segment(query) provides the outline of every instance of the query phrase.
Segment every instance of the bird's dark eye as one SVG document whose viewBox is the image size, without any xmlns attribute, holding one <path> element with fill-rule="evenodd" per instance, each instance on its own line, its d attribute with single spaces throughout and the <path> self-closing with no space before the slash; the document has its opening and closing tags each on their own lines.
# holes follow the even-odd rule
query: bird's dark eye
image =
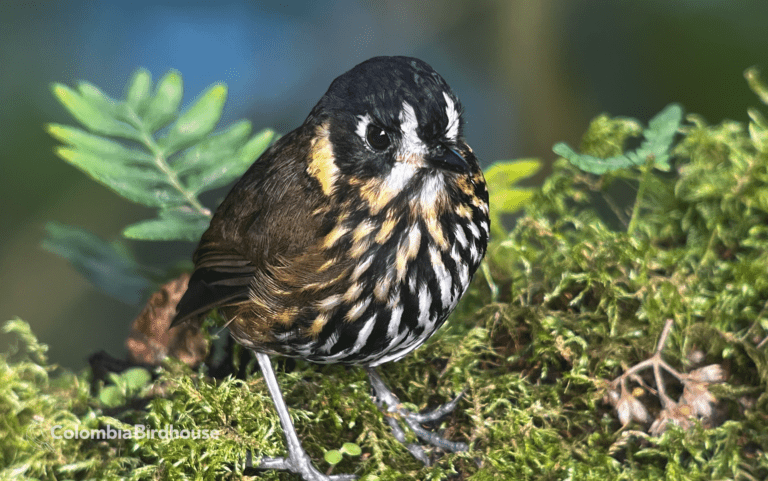
<svg viewBox="0 0 768 481">
<path fill-rule="evenodd" d="M 388 134 L 382 129 L 372 124 L 368 124 L 366 132 L 366 137 L 367 141 L 372 148 L 376 150 L 383 150 L 387 148 L 390 144 L 390 140 Z"/>
</svg>

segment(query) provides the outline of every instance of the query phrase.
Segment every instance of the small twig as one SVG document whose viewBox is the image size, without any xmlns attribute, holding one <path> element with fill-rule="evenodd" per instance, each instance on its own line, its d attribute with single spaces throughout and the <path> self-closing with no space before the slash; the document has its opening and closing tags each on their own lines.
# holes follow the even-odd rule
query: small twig
<svg viewBox="0 0 768 481">
<path fill-rule="evenodd" d="M 659 362 L 654 362 L 653 365 L 654 378 L 657 386 L 659 398 L 662 404 L 662 407 L 666 409 L 667 408 L 675 404 L 669 396 L 667 396 L 663 379 L 661 376 L 661 370 Z M 658 351 L 653 357 L 653 361 L 658 361 L 657 356 L 659 356 Z"/>
<path fill-rule="evenodd" d="M 639 379 L 636 373 L 652 366 L 654 370 L 654 377 L 657 384 L 658 393 L 664 403 L 665 400 L 672 402 L 670 398 L 666 395 L 660 371 L 662 368 L 681 381 L 686 377 L 664 361 L 661 357 L 661 353 L 664 347 L 674 322 L 672 319 L 668 319 L 665 324 L 659 338 L 655 352 L 651 357 L 633 366 L 626 371 L 613 382 L 614 386 L 621 384 L 623 389 L 627 378 Z"/>
<path fill-rule="evenodd" d="M 666 322 L 658 341 L 656 351 L 656 353 L 661 353 L 662 350 L 666 342 L 668 336 L 671 330 L 673 323 L 673 319 L 668 319 Z"/>
<path fill-rule="evenodd" d="M 654 395 L 658 395 L 658 391 L 644 381 L 641 377 L 636 374 L 632 374 L 628 377 L 636 382 L 639 386 Z"/>
</svg>

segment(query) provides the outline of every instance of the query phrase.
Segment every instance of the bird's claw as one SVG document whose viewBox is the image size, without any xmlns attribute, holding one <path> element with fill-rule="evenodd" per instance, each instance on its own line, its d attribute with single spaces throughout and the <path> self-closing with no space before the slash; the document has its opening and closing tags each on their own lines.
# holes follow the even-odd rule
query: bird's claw
<svg viewBox="0 0 768 481">
<path fill-rule="evenodd" d="M 463 396 L 463 392 L 456 396 L 453 400 L 430 411 L 422 413 L 415 413 L 403 407 L 396 396 L 385 385 L 376 371 L 371 368 L 367 368 L 374 394 L 374 402 L 383 414 L 392 431 L 393 437 L 403 444 L 414 457 L 426 465 L 430 464 L 429 459 L 421 445 L 407 442 L 403 428 L 393 414 L 397 414 L 414 433 L 417 438 L 444 451 L 453 452 L 462 452 L 468 450 L 468 444 L 461 442 L 451 441 L 422 427 L 421 424 L 438 420 L 454 410 Z"/>
</svg>

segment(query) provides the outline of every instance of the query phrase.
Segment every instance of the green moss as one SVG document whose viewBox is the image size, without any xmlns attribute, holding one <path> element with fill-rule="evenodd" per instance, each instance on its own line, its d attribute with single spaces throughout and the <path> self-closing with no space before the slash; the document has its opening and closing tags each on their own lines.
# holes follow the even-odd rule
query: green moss
<svg viewBox="0 0 768 481">
<path fill-rule="evenodd" d="M 322 471 L 354 472 L 368 480 L 511 479 L 647 480 L 664 479 L 765 479 L 768 475 L 768 359 L 765 340 L 768 330 L 768 144 L 763 119 L 755 110 L 749 125 L 732 122 L 711 126 L 690 115 L 673 150 L 673 172 L 663 173 L 643 166 L 595 175 L 585 173 L 560 158 L 552 174 L 533 195 L 525 214 L 507 237 L 494 239 L 484 267 L 447 328 L 407 359 L 382 369 L 383 376 L 400 398 L 418 410 L 440 403 L 465 390 L 459 409 L 436 426 L 450 438 L 469 440 L 471 452 L 441 456 L 433 467 L 423 468 L 394 438 L 369 396 L 368 382 L 361 369 L 298 363 L 294 372 L 277 374 L 304 445 Z M 89 393 L 88 373 L 74 374 L 53 368 L 26 324 L 16 319 L 5 326 L 20 338 L 17 349 L 0 357 L 1 477 L 51 479 L 217 479 L 241 471 L 246 450 L 273 456 L 285 453 L 282 432 L 260 374 L 217 382 L 174 362 L 165 366 L 150 386 L 125 391 L 127 405 L 109 409 Z M 650 356 L 667 318 L 675 322 L 663 352 L 665 360 L 683 372 L 704 364 L 721 364 L 730 373 L 726 382 L 711 388 L 718 399 L 716 419 L 688 430 L 673 428 L 654 438 L 640 424 L 623 428 L 606 397 L 610 382 L 632 365 Z M 65 429 L 126 428 L 134 424 L 163 428 L 220 430 L 217 439 L 65 440 L 47 435 L 55 424 Z M 634 122 L 600 116 L 582 144 L 591 155 L 618 156 L 627 137 L 641 134 Z M 340 450 L 347 442 L 361 447 L 361 456 L 345 456 L 333 466 L 323 459 L 328 450 Z M 260 480 L 296 479 L 284 473 L 266 472 Z M 643 190 L 639 199 L 618 193 Z M 660 409 L 646 395 L 652 416 Z"/>
</svg>

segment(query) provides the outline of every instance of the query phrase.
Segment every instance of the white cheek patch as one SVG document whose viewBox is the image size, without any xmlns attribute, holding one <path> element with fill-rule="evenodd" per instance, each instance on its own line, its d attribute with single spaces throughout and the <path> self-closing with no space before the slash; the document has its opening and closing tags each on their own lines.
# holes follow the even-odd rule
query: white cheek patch
<svg viewBox="0 0 768 481">
<path fill-rule="evenodd" d="M 384 181 L 384 185 L 395 192 L 400 192 L 408 183 L 413 177 L 417 170 L 417 167 L 411 163 L 405 162 L 395 162 Z"/>
<path fill-rule="evenodd" d="M 444 192 L 444 186 L 443 175 L 439 172 L 426 178 L 420 194 L 420 199 L 423 211 L 428 211 L 438 202 L 438 196 Z"/>
<path fill-rule="evenodd" d="M 446 137 L 451 140 L 456 141 L 458 136 L 459 122 L 459 114 L 452 99 L 448 95 L 447 93 L 443 92 L 444 98 L 446 102 L 446 113 L 448 120 L 448 124 L 446 130 Z"/>
<path fill-rule="evenodd" d="M 356 126 L 355 132 L 362 140 L 367 149 L 372 150 L 368 144 L 366 140 L 367 132 L 367 127 L 372 121 L 372 119 L 368 113 L 364 116 L 358 116 L 358 122 Z"/>
<path fill-rule="evenodd" d="M 399 117 L 401 123 L 400 128 L 402 135 L 401 144 L 396 156 L 402 159 L 406 159 L 412 156 L 424 156 L 428 151 L 426 146 L 419 137 L 417 133 L 418 123 L 414 108 L 408 103 L 404 101 L 402 110 Z"/>
</svg>

